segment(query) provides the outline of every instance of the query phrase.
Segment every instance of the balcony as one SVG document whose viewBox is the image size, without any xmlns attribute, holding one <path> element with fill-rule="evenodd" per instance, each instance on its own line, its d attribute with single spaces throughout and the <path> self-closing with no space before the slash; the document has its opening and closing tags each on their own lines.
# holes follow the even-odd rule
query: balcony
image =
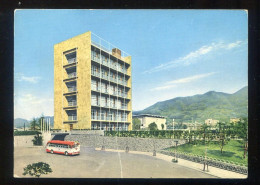
<svg viewBox="0 0 260 185">
<path fill-rule="evenodd" d="M 75 101 L 70 101 L 69 103 L 68 101 L 68 106 L 77 106 L 77 102 Z"/>
<path fill-rule="evenodd" d="M 96 62 L 99 63 L 100 63 L 100 58 L 95 56 L 91 56 L 91 60 Z"/>
<path fill-rule="evenodd" d="M 69 100 L 68 105 L 67 107 L 64 107 L 64 110 L 73 110 L 77 109 L 77 102 L 75 101 L 70 101 Z"/>
<path fill-rule="evenodd" d="M 77 88 L 75 87 L 69 87 L 67 92 L 64 93 L 64 95 L 72 95 L 76 93 L 77 93 Z"/>
<path fill-rule="evenodd" d="M 75 115 L 70 115 L 69 117 L 68 115 L 68 120 L 64 121 L 62 121 L 66 124 L 67 123 L 71 124 L 72 123 L 76 123 L 77 121 L 77 116 Z"/>
<path fill-rule="evenodd" d="M 72 64 L 77 62 L 76 58 L 72 58 L 67 60 L 68 62 L 68 64 Z"/>
<path fill-rule="evenodd" d="M 63 64 L 63 67 L 66 68 L 75 67 L 77 63 L 77 62 L 76 58 L 74 58 L 66 60 L 69 62 Z"/>
<path fill-rule="evenodd" d="M 91 101 L 91 106 L 100 106 L 100 103 L 98 102 Z"/>
<path fill-rule="evenodd" d="M 75 115 L 70 115 L 72 116 L 68 116 L 68 121 L 76 121 L 77 120 L 77 116 Z"/>
<path fill-rule="evenodd" d="M 77 77 L 77 73 L 75 72 L 71 73 L 69 73 L 66 79 L 63 80 L 64 82 L 75 81 Z"/>
<path fill-rule="evenodd" d="M 75 72 L 68 74 L 68 78 L 72 78 L 77 77 L 77 73 Z"/>
<path fill-rule="evenodd" d="M 95 91 L 100 92 L 100 88 L 97 86 L 91 85 L 91 90 Z"/>
<path fill-rule="evenodd" d="M 75 87 L 69 87 L 68 90 L 69 93 L 74 92 L 78 91 L 77 90 L 77 88 Z"/>
<path fill-rule="evenodd" d="M 108 94 L 108 89 L 102 88 L 101 87 L 101 92 L 107 94 Z"/>
<path fill-rule="evenodd" d="M 100 73 L 98 72 L 94 72 L 96 71 L 91 70 L 91 75 L 95 76 L 96 77 L 100 78 Z"/>
</svg>

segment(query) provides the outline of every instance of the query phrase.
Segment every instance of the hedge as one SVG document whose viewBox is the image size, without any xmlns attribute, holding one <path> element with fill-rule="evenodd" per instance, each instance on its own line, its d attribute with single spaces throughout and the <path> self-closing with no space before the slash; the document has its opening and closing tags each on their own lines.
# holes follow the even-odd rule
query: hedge
<svg viewBox="0 0 260 185">
<path fill-rule="evenodd" d="M 15 131 L 14 134 L 14 136 L 19 136 L 28 135 L 32 135 L 41 134 L 41 132 L 37 131 Z"/>
</svg>

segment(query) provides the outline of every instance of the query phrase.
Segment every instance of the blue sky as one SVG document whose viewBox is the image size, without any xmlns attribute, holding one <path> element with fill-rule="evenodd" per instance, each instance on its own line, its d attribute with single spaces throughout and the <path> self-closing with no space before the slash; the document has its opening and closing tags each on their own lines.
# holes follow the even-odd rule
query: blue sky
<svg viewBox="0 0 260 185">
<path fill-rule="evenodd" d="M 248 21 L 247 12 L 242 10 L 15 10 L 14 73 L 14 118 L 22 118 L 29 119 L 40 116 L 42 113 L 47 116 L 53 116 L 53 101 L 54 97 L 53 86 L 53 62 L 53 48 L 55 44 L 85 32 L 91 31 L 125 51 L 132 56 L 132 86 L 133 110 L 141 110 L 157 102 L 181 96 L 188 96 L 205 93 L 210 90 L 232 93 L 247 85 L 248 65 L 248 32 L 247 27 Z"/>
</svg>

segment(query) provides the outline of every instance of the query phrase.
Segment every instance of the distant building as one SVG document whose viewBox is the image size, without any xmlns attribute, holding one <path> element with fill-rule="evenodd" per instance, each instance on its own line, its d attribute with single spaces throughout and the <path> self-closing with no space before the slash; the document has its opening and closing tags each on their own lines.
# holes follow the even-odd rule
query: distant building
<svg viewBox="0 0 260 185">
<path fill-rule="evenodd" d="M 186 125 L 188 130 L 196 130 L 200 128 L 201 124 L 197 122 L 193 123 L 183 123 L 183 125 Z"/>
<path fill-rule="evenodd" d="M 216 126 L 216 125 L 219 121 L 220 120 L 207 119 L 206 121 L 205 119 L 205 124 L 207 124 L 209 126 Z"/>
<path fill-rule="evenodd" d="M 230 123 L 236 123 L 241 120 L 240 119 L 240 118 L 231 118 L 230 121 Z"/>
<path fill-rule="evenodd" d="M 158 129 L 161 130 L 162 130 L 162 125 L 161 127 L 162 123 L 164 126 L 163 130 L 166 130 L 166 118 L 162 116 L 147 114 L 142 114 L 140 115 L 133 115 L 133 118 L 136 118 L 140 120 L 141 122 L 141 129 L 145 129 L 148 128 L 149 124 L 153 123 L 154 121 L 156 124 Z"/>
</svg>

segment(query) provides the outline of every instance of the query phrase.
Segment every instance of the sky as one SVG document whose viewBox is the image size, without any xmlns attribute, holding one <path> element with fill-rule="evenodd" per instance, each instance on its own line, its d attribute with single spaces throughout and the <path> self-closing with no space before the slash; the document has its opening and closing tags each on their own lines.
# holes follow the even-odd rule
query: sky
<svg viewBox="0 0 260 185">
<path fill-rule="evenodd" d="M 54 116 L 54 52 L 53 48 L 55 44 L 86 32 L 90 31 L 130 54 L 132 58 L 132 103 L 133 111 L 142 110 L 158 102 L 178 97 L 190 96 L 198 94 L 203 94 L 210 91 L 233 93 L 248 85 L 248 16 L 246 11 L 242 10 L 15 10 L 14 51 L 14 118 L 23 118 L 29 120 L 42 114 L 46 116 Z"/>
</svg>

